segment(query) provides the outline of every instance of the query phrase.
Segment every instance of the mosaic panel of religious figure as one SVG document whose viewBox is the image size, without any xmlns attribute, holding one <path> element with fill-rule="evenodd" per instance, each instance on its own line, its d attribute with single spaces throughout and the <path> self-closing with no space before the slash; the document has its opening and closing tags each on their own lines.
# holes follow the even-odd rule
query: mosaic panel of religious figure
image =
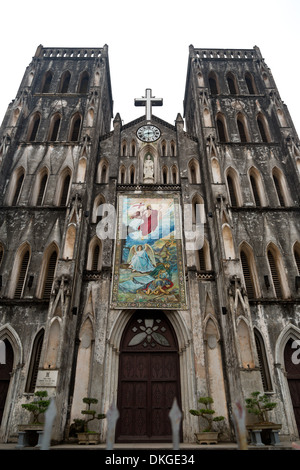
<svg viewBox="0 0 300 470">
<path fill-rule="evenodd" d="M 180 212 L 179 195 L 167 194 L 162 196 L 154 196 L 119 195 L 118 208 L 118 217 L 112 297 L 112 308 L 149 308 L 186 309 L 186 297 Z"/>
</svg>

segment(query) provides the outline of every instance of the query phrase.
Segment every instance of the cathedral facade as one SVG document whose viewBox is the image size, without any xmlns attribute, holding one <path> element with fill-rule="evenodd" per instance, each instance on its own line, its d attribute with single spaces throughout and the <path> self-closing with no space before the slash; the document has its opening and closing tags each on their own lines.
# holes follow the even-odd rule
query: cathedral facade
<svg viewBox="0 0 300 470">
<path fill-rule="evenodd" d="M 56 49 L 39 46 L 25 73 L 15 99 L 9 104 L 0 132 L 0 345 L 3 352 L 0 367 L 0 440 L 7 443 L 17 437 L 18 425 L 28 421 L 28 413 L 21 405 L 30 402 L 36 390 L 47 390 L 59 411 L 54 422 L 53 439 L 58 442 L 71 438 L 74 420 L 82 418 L 83 397 L 97 397 L 97 412 L 104 413 L 115 403 L 120 413 L 116 428 L 116 442 L 167 442 L 172 439 L 168 414 L 175 397 L 182 412 L 181 441 L 194 442 L 199 420 L 190 414 L 200 396 L 212 396 L 216 413 L 223 416 L 221 440 L 235 441 L 232 412 L 237 402 L 243 404 L 254 390 L 268 394 L 277 405 L 268 418 L 282 425 L 280 439 L 296 439 L 300 429 L 300 229 L 299 207 L 300 144 L 293 122 L 258 47 L 247 50 L 212 50 L 189 47 L 183 118 L 179 112 L 173 125 L 163 120 L 152 111 L 163 103 L 147 88 L 144 97 L 135 100 L 136 106 L 143 106 L 142 116 L 124 125 L 119 114 L 114 115 L 107 45 L 97 49 Z M 107 421 L 101 421 L 102 440 L 106 437 Z"/>
</svg>

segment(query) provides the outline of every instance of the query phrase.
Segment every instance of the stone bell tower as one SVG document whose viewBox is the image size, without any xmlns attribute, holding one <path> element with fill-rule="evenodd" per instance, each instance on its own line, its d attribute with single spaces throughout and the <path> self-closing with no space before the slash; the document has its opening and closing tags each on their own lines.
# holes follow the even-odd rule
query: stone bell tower
<svg viewBox="0 0 300 470">
<path fill-rule="evenodd" d="M 184 106 L 187 131 L 198 137 L 201 155 L 202 193 L 207 205 L 209 232 L 213 269 L 216 276 L 217 297 L 215 303 L 221 313 L 221 320 L 224 352 L 224 360 L 228 381 L 228 391 L 232 404 L 237 400 L 242 401 L 255 389 L 271 393 L 275 399 L 281 401 L 282 392 L 288 398 L 277 407 L 278 421 L 283 422 L 283 434 L 297 434 L 300 424 L 297 409 L 297 394 L 287 376 L 292 373 L 287 357 L 291 341 L 299 336 L 299 276 L 300 272 L 299 217 L 300 194 L 298 190 L 300 177 L 299 140 L 287 107 L 282 100 L 271 72 L 257 46 L 250 50 L 204 49 L 190 47 Z M 299 391 L 299 375 L 297 386 Z"/>
<path fill-rule="evenodd" d="M 87 236 L 87 212 L 91 199 L 90 189 L 94 182 L 99 135 L 109 132 L 112 115 L 112 100 L 107 46 L 87 49 L 71 48 L 59 49 L 39 47 L 26 70 L 15 99 L 9 106 L 2 124 L 0 149 L 1 161 L 0 191 L 1 195 L 1 271 L 2 287 L 0 300 L 2 335 L 13 347 L 14 357 L 11 366 L 13 372 L 2 412 L 2 436 L 7 437 L 22 419 L 21 403 L 26 403 L 35 389 L 46 389 L 50 395 L 55 395 L 61 413 L 54 430 L 54 438 L 58 440 L 62 438 L 68 410 L 68 392 L 72 378 L 73 357 L 76 335 L 77 310 L 79 302 L 85 241 Z M 9 410 L 8 404 L 13 401 L 16 405 L 12 414 Z"/>
</svg>

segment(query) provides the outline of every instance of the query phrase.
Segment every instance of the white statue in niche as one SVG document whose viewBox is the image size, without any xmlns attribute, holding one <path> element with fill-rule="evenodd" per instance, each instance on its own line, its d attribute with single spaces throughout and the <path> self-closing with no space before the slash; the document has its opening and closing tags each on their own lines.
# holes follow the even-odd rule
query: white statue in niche
<svg viewBox="0 0 300 470">
<path fill-rule="evenodd" d="M 154 180 L 154 164 L 152 160 L 150 155 L 147 155 L 147 156 L 144 162 L 144 182 L 153 182 Z"/>
</svg>

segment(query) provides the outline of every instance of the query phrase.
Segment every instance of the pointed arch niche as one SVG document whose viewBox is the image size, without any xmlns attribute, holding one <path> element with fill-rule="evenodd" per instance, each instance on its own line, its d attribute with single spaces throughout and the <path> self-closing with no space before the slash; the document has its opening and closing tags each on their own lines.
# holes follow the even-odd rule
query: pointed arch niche
<svg viewBox="0 0 300 470">
<path fill-rule="evenodd" d="M 1 398 L 2 406 L 0 412 L 0 424 L 3 424 L 0 428 L 0 434 L 1 442 L 6 442 L 8 437 L 8 426 L 3 423 L 7 423 L 11 412 L 11 405 L 14 401 L 14 395 L 18 387 L 20 376 L 22 372 L 20 367 L 16 366 L 24 363 L 23 348 L 19 337 L 15 330 L 8 323 L 0 327 L 0 341 L 4 341 L 6 348 L 6 366 L 4 372 L 2 368 L 4 382 L 0 378 L 1 390 Z"/>
<path fill-rule="evenodd" d="M 84 156 L 79 159 L 77 171 L 77 175 L 76 179 L 78 183 L 84 183 L 85 181 L 86 170 L 87 164 L 87 160 L 85 156 Z"/>
<path fill-rule="evenodd" d="M 64 250 L 63 258 L 66 259 L 71 259 L 73 258 L 75 245 L 76 239 L 76 227 L 73 223 L 71 224 L 70 224 L 67 230 L 66 235 Z"/>
<path fill-rule="evenodd" d="M 140 179 L 142 183 L 144 179 L 144 164 L 145 160 L 149 157 L 147 156 L 150 155 L 150 157 L 153 162 L 153 167 L 154 179 L 153 183 L 157 183 L 160 178 L 160 174 L 158 164 L 158 153 L 156 147 L 150 144 L 148 144 L 141 148 L 138 154 L 139 170 L 139 175 L 142 175 L 138 178 Z M 136 183 L 138 183 L 137 178 L 136 179 Z"/>
<path fill-rule="evenodd" d="M 44 369 L 54 369 L 58 368 L 59 364 L 58 365 L 59 358 L 60 346 L 61 324 L 61 320 L 56 316 L 51 323 L 49 331 L 47 346 L 44 359 Z"/>
<path fill-rule="evenodd" d="M 235 259 L 235 252 L 233 238 L 231 230 L 229 224 L 225 223 L 222 227 L 222 231 L 224 247 L 225 258 L 228 259 Z"/>
<path fill-rule="evenodd" d="M 90 388 L 91 365 L 94 347 L 94 333 L 92 320 L 89 312 L 81 326 L 79 334 L 79 345 L 76 365 L 76 369 L 73 400 L 72 405 L 71 422 L 75 419 L 82 419 L 81 409 L 82 411 L 82 398 L 89 396 Z"/>
<path fill-rule="evenodd" d="M 255 365 L 253 354 L 252 343 L 251 341 L 249 327 L 244 318 L 240 318 L 237 327 L 237 337 L 239 349 L 240 359 L 243 368 L 248 369 L 254 369 Z"/>
<path fill-rule="evenodd" d="M 214 408 L 217 414 L 224 415 L 226 412 L 226 406 L 223 405 L 226 403 L 226 396 L 224 387 L 224 383 L 222 362 L 220 342 L 220 334 L 216 319 L 212 314 L 208 314 L 204 322 L 204 329 L 205 333 L 204 335 L 206 358 L 206 366 L 209 395 L 214 399 Z"/>
<path fill-rule="evenodd" d="M 212 157 L 211 159 L 211 163 L 212 175 L 213 183 L 217 184 L 222 182 L 220 167 L 218 159 L 216 157 Z"/>
<path fill-rule="evenodd" d="M 200 179 L 200 170 L 199 163 L 197 160 L 193 159 L 191 159 L 188 164 L 188 175 L 189 183 L 192 184 L 198 184 L 201 182 Z"/>
</svg>

